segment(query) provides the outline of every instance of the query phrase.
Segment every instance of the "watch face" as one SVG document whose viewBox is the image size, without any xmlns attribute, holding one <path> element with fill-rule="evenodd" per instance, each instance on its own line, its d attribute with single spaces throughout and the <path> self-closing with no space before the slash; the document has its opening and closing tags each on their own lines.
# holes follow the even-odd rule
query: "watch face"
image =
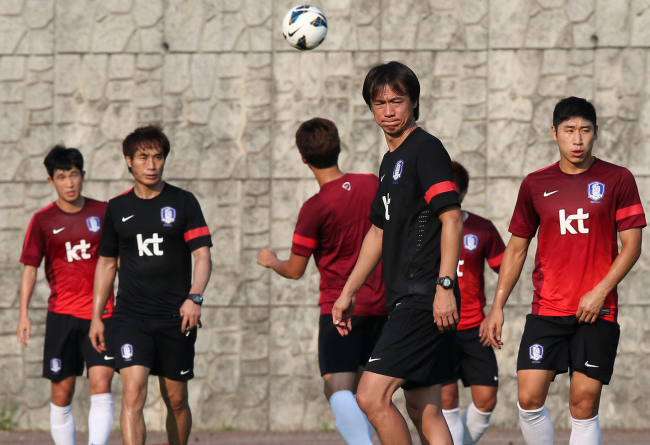
<svg viewBox="0 0 650 445">
<path fill-rule="evenodd" d="M 444 278 L 443 281 L 443 286 L 448 287 L 451 285 L 451 280 L 448 278 Z"/>
</svg>

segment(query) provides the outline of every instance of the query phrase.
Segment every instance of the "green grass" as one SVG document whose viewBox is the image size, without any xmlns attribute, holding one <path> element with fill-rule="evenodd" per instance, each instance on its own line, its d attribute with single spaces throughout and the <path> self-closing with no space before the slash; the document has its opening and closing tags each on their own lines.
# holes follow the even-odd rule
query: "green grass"
<svg viewBox="0 0 650 445">
<path fill-rule="evenodd" d="M 330 427 L 327 422 L 323 422 L 322 424 L 321 431 L 326 432 L 330 432 L 335 431 L 335 429 Z"/>
<path fill-rule="evenodd" d="M 229 425 L 224 421 L 219 428 L 219 431 L 235 431 L 236 429 L 234 426 L 230 425 Z"/>
<path fill-rule="evenodd" d="M 0 410 L 0 431 L 11 431 L 15 426 L 15 422 L 13 418 L 18 408 L 18 405 L 14 403 L 9 403 L 5 402 Z"/>
</svg>

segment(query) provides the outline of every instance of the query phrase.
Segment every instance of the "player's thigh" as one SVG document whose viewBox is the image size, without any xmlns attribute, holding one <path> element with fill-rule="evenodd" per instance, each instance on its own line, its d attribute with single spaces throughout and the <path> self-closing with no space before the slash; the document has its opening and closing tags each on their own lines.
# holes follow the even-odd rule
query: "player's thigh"
<svg viewBox="0 0 650 445">
<path fill-rule="evenodd" d="M 122 369 L 134 366 L 140 366 L 149 369 L 153 367 L 155 355 L 155 334 L 151 328 L 151 319 L 142 319 L 126 316 L 119 314 L 112 317 L 111 325 L 112 339 L 112 350 L 107 349 L 104 354 L 109 354 L 108 357 L 114 357 L 115 367 L 122 374 Z"/>
<path fill-rule="evenodd" d="M 83 359 L 81 352 L 81 336 L 79 322 L 84 321 L 72 316 L 48 311 L 46 321 L 46 327 L 43 356 L 43 372 L 42 376 L 54 382 L 59 382 L 72 376 L 78 376 L 82 375 L 84 366 Z"/>
<path fill-rule="evenodd" d="M 352 329 L 347 336 L 341 336 L 332 322 L 332 316 L 325 314 L 320 316 L 319 323 L 318 350 L 319 366 L 322 377 L 328 374 L 349 373 L 356 373 L 360 365 L 364 365 L 368 358 L 364 360 L 361 353 L 363 345 L 363 324 L 359 322 L 361 317 L 352 316 Z"/>
<path fill-rule="evenodd" d="M 324 392 L 327 399 L 328 399 L 336 392 L 348 390 L 346 391 L 356 392 L 355 384 L 357 377 L 357 373 L 347 372 L 343 372 L 339 373 L 334 373 L 324 374 L 322 377 L 324 381 Z"/>
<path fill-rule="evenodd" d="M 617 323 L 598 318 L 595 323 L 591 324 L 584 323 L 579 325 L 571 341 L 570 347 L 571 363 L 571 371 L 578 371 L 589 377 L 608 385 L 613 373 L 615 360 L 620 336 L 620 327 Z"/>
<path fill-rule="evenodd" d="M 518 400 L 522 409 L 527 410 L 537 409 L 544 405 L 549 389 L 551 383 L 555 377 L 556 370 L 526 369 L 517 371 L 518 391 Z"/>
<path fill-rule="evenodd" d="M 367 371 L 365 371 L 360 380 L 357 393 L 357 400 L 360 407 L 365 411 L 388 407 L 392 402 L 392 397 L 395 391 L 405 383 L 404 379 L 397 378 Z"/>
<path fill-rule="evenodd" d="M 494 349 L 490 346 L 486 347 L 481 343 L 478 331 L 478 327 L 457 332 L 458 358 L 458 374 L 465 387 L 482 386 L 498 388 L 499 379 L 498 376 L 498 366 Z"/>
<path fill-rule="evenodd" d="M 579 371 L 574 371 L 571 376 L 570 393 L 569 399 L 570 411 L 573 418 L 583 420 L 592 418 L 598 413 L 603 384 L 602 382 L 587 376 Z"/>
<path fill-rule="evenodd" d="M 186 409 L 188 406 L 188 381 L 182 381 L 172 380 L 162 376 L 159 376 L 159 380 L 161 395 L 168 408 L 176 411 Z"/>
<path fill-rule="evenodd" d="M 406 390 L 404 392 L 406 402 L 409 412 L 421 413 L 429 407 L 433 407 L 437 413 L 442 409 L 442 404 L 441 397 L 442 385 L 438 384 L 439 385 L 424 386 Z"/>
<path fill-rule="evenodd" d="M 441 394 L 441 398 L 442 408 L 448 410 L 455 409 L 459 407 L 459 389 L 457 381 L 453 381 L 455 382 L 442 385 Z"/>
<path fill-rule="evenodd" d="M 194 329 L 188 332 L 181 331 L 182 318 L 178 317 L 161 320 L 155 320 L 154 325 L 155 353 L 154 365 L 152 369 L 152 374 L 164 377 L 171 380 L 181 382 L 188 381 L 194 377 L 195 342 L 196 342 L 198 329 Z"/>
<path fill-rule="evenodd" d="M 492 386 L 472 385 L 471 388 L 472 401 L 477 409 L 482 412 L 491 412 L 494 408 L 497 401 L 497 397 L 498 387 Z"/>
<path fill-rule="evenodd" d="M 76 376 L 70 376 L 58 381 L 51 381 L 51 401 L 54 405 L 62 407 L 69 406 L 72 402 L 73 397 L 75 389 Z"/>
<path fill-rule="evenodd" d="M 122 386 L 122 390 L 123 408 L 136 411 L 141 410 L 144 406 L 148 390 L 148 378 L 150 374 L 150 368 L 139 365 L 132 365 L 120 369 L 120 374 Z"/>
</svg>

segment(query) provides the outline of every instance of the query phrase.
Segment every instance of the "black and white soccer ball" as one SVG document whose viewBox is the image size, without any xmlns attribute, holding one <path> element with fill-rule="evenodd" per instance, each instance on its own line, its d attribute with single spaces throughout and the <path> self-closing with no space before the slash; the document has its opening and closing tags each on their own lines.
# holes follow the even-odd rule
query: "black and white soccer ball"
<svg viewBox="0 0 650 445">
<path fill-rule="evenodd" d="M 327 21 L 322 11 L 313 6 L 305 5 L 298 5 L 289 10 L 285 16 L 282 23 L 282 33 L 287 42 L 292 46 L 300 50 L 310 50 L 319 46 L 323 41 L 327 34 Z"/>
</svg>

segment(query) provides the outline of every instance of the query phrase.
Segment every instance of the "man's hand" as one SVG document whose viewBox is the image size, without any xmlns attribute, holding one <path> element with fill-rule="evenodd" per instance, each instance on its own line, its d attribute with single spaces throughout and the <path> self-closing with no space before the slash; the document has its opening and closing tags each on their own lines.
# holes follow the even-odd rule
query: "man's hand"
<svg viewBox="0 0 650 445">
<path fill-rule="evenodd" d="M 104 332 L 105 334 L 105 327 L 103 321 L 100 319 L 93 319 L 90 326 L 89 333 L 89 337 L 92 345 L 94 349 L 101 353 L 106 351 Z"/>
<path fill-rule="evenodd" d="M 196 327 L 199 321 L 201 314 L 201 305 L 195 303 L 191 300 L 187 299 L 183 304 L 180 309 L 180 314 L 183 318 L 181 329 L 183 333 L 184 332 L 190 331 Z"/>
<path fill-rule="evenodd" d="M 267 268 L 271 267 L 272 262 L 277 259 L 276 253 L 266 248 L 261 248 L 258 254 L 257 263 L 260 265 Z"/>
<path fill-rule="evenodd" d="M 581 298 L 576 315 L 579 323 L 594 323 L 597 319 L 604 304 L 606 295 L 594 288 Z"/>
<path fill-rule="evenodd" d="M 27 346 L 27 340 L 31 339 L 31 322 L 29 317 L 25 316 L 20 318 L 16 331 L 17 336 L 20 343 L 25 347 Z"/>
<path fill-rule="evenodd" d="M 482 321 L 479 326 L 479 339 L 481 344 L 486 347 L 490 346 L 490 344 L 487 332 L 487 323 L 488 319 L 486 316 Z"/>
<path fill-rule="evenodd" d="M 501 340 L 502 331 L 502 327 L 504 323 L 504 319 L 503 310 L 493 307 L 486 318 L 487 321 L 484 320 L 486 333 L 487 337 L 487 344 L 491 345 L 496 348 L 500 349 L 503 344 Z"/>
<path fill-rule="evenodd" d="M 333 306 L 332 312 L 333 322 L 341 336 L 347 336 L 352 329 L 351 317 L 354 311 L 356 300 L 356 296 L 349 296 L 341 294 Z"/>
<path fill-rule="evenodd" d="M 434 320 L 440 331 L 443 332 L 455 329 L 459 319 L 455 296 L 454 297 L 453 289 L 445 289 L 438 285 L 434 300 L 433 309 Z"/>
</svg>

